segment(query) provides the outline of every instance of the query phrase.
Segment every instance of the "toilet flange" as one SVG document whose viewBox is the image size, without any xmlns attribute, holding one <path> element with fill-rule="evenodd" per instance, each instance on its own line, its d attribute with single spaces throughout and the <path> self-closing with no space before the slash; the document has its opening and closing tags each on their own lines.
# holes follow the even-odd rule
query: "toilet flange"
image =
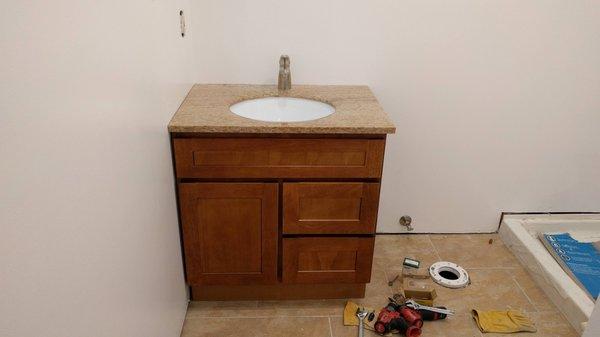
<svg viewBox="0 0 600 337">
<path fill-rule="evenodd" d="M 469 283 L 469 276 L 466 270 L 454 263 L 445 261 L 441 261 L 435 263 L 430 266 L 429 271 L 431 278 L 437 283 L 445 287 L 452 288 L 461 288 L 466 287 Z M 450 273 L 457 277 L 454 279 L 450 279 L 442 276 L 442 274 L 447 274 L 445 273 Z"/>
</svg>

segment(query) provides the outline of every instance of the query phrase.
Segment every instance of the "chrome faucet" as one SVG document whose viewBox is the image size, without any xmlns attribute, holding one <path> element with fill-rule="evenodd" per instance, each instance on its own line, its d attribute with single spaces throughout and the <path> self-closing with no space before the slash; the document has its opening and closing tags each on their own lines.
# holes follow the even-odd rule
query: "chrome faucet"
<svg viewBox="0 0 600 337">
<path fill-rule="evenodd" d="M 290 62 L 290 58 L 286 55 L 281 55 L 279 62 L 278 91 L 286 91 L 291 89 L 291 79 Z"/>
</svg>

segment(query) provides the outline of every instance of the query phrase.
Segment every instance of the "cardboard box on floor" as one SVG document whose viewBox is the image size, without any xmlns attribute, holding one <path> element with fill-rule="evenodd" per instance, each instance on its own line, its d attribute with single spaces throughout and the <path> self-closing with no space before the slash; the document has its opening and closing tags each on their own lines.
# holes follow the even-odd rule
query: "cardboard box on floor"
<svg viewBox="0 0 600 337">
<path fill-rule="evenodd" d="M 427 306 L 433 306 L 435 298 L 437 297 L 437 294 L 430 279 L 419 279 L 407 277 L 403 277 L 403 286 L 404 296 L 408 299 L 413 299 L 418 303 Z"/>
</svg>

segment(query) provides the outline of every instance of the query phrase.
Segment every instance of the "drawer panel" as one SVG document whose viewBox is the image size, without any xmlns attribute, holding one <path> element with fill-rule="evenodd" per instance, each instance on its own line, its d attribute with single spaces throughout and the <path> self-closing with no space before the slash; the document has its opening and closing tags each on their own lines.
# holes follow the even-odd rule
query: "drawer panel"
<svg viewBox="0 0 600 337">
<path fill-rule="evenodd" d="M 283 283 L 368 283 L 370 279 L 374 242 L 374 237 L 297 237 L 283 239 Z"/>
<path fill-rule="evenodd" d="M 380 187 L 380 183 L 283 183 L 283 234 L 371 234 L 375 232 Z"/>
<path fill-rule="evenodd" d="M 300 139 L 270 138 L 175 138 L 174 145 L 177 178 L 371 178 L 381 177 L 385 139 Z"/>
</svg>

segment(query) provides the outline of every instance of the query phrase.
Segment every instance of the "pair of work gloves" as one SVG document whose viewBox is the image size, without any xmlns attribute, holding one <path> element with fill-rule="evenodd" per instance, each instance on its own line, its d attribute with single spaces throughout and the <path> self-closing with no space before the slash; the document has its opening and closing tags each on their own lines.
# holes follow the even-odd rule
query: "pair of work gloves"
<svg viewBox="0 0 600 337">
<path fill-rule="evenodd" d="M 537 330 L 530 318 L 526 316 L 519 311 L 515 310 L 495 311 L 490 311 L 472 310 L 472 315 L 482 333 L 505 333 L 528 332 L 536 332 Z"/>
</svg>

